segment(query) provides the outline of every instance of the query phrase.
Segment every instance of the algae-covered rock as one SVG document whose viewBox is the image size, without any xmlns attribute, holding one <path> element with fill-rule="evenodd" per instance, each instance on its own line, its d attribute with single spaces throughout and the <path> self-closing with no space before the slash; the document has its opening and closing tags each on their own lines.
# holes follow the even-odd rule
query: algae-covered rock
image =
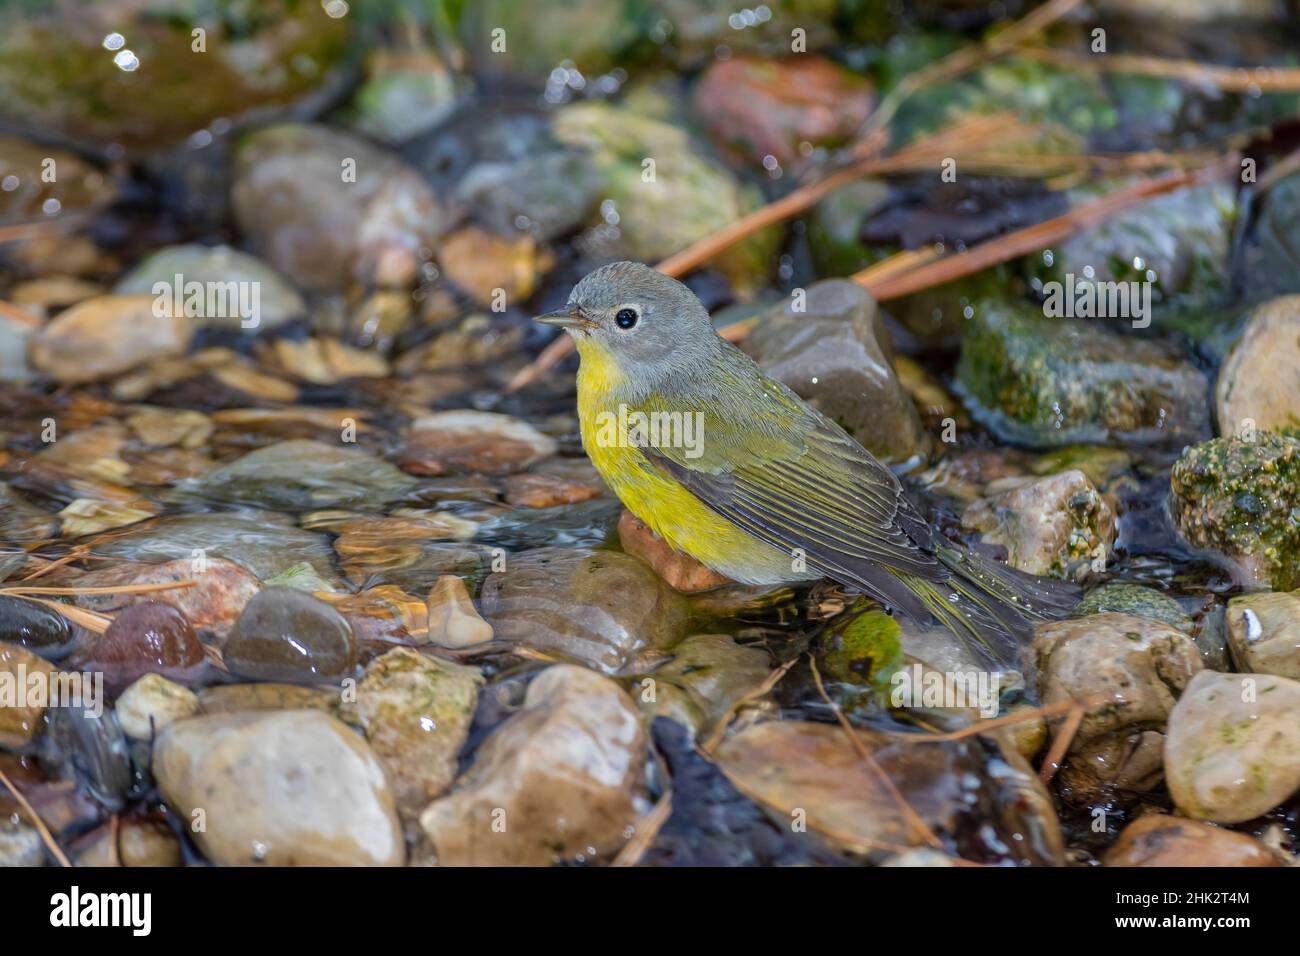
<svg viewBox="0 0 1300 956">
<path fill-rule="evenodd" d="M 1064 282 L 1071 275 L 1077 287 L 1098 282 L 1150 282 L 1153 303 L 1176 301 L 1182 305 L 1206 306 L 1219 302 L 1228 285 L 1230 249 L 1235 212 L 1235 187 L 1225 181 L 1175 191 L 1149 199 L 1071 236 L 1042 257 L 1041 280 Z M 1078 204 L 1097 198 L 1098 188 L 1087 188 L 1071 198 Z"/>
<path fill-rule="evenodd" d="M 172 146 L 222 118 L 234 118 L 253 110 L 289 106 L 325 85 L 346 54 L 351 23 L 357 18 L 330 15 L 330 4 L 277 0 L 251 5 L 240 0 L 98 0 L 94 3 L 69 2 L 5 4 L 0 13 L 0 117 L 17 125 L 103 147 L 113 144 L 144 151 Z"/>
<path fill-rule="evenodd" d="M 1070 617 L 1079 618 L 1107 612 L 1121 613 L 1160 621 L 1187 633 L 1191 632 L 1194 623 L 1176 600 L 1153 588 L 1126 582 L 1112 581 L 1091 591 L 1080 600 L 1071 613 Z"/>
<path fill-rule="evenodd" d="M 645 35 L 647 10 L 644 0 L 575 0 L 561 4 L 521 3 L 510 0 L 481 0 L 464 6 L 460 22 L 460 36 L 467 54 L 479 73 L 504 74 L 523 79 L 544 79 L 557 67 L 571 68 L 586 78 L 594 79 L 596 75 L 626 61 L 635 43 Z"/>
<path fill-rule="evenodd" d="M 1186 448 L 1171 470 L 1171 513 L 1179 534 L 1193 546 L 1220 551 L 1237 569 L 1248 587 L 1286 590 L 1300 587 L 1300 445 L 1300 440 L 1261 431 L 1252 442 L 1234 438 L 1218 438 Z"/>
<path fill-rule="evenodd" d="M 601 205 L 602 221 L 587 238 L 591 245 L 610 258 L 628 258 L 655 262 L 730 224 L 761 204 L 761 195 L 754 189 L 740 185 L 726 168 L 701 153 L 685 131 L 669 123 L 606 103 L 586 102 L 567 107 L 555 116 L 553 133 L 561 142 L 590 150 L 605 201 Z M 780 233 L 770 227 L 731 247 L 710 261 L 740 287 L 750 287 L 766 273 Z"/>
<path fill-rule="evenodd" d="M 819 655 L 820 665 L 828 681 L 843 685 L 841 699 L 845 706 L 856 709 L 888 701 L 893 677 L 906 663 L 899 621 L 863 598 L 859 604 L 834 620 L 821 637 Z"/>
<path fill-rule="evenodd" d="M 1035 308 L 987 302 L 975 308 L 963 338 L 956 385 L 974 415 L 1004 440 L 1043 448 L 1084 442 L 1170 442 L 1207 436 L 1209 432 L 1207 385 L 1203 375 L 1163 344 L 1111 331 L 1093 322 L 1046 318 Z"/>
<path fill-rule="evenodd" d="M 800 30 L 806 53 L 832 45 L 836 40 L 835 19 L 840 8 L 839 0 L 782 0 L 752 6 L 719 4 L 710 0 L 649 0 L 649 6 L 658 19 L 649 36 L 656 42 L 670 40 L 676 57 L 684 64 L 694 64 L 712 57 L 720 44 L 732 50 L 771 55 L 792 53 L 793 30 Z"/>
<path fill-rule="evenodd" d="M 926 451 L 929 441 L 913 402 L 900 383 L 891 361 L 892 349 L 874 300 L 860 285 L 847 280 L 833 279 L 819 282 L 764 314 L 744 344 L 747 352 L 769 373 L 840 425 L 869 450 L 883 459 L 901 462 Z"/>
</svg>

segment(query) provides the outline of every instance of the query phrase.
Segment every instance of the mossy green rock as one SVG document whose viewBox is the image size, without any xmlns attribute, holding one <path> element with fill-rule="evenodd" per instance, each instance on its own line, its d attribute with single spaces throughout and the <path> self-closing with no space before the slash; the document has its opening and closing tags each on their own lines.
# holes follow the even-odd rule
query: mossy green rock
<svg viewBox="0 0 1300 956">
<path fill-rule="evenodd" d="M 820 653 L 821 667 L 827 679 L 846 685 L 843 700 L 846 706 L 855 709 L 866 707 L 874 700 L 883 703 L 889 700 L 892 677 L 905 663 L 900 623 L 872 602 L 863 599 L 833 622 L 823 634 Z"/>
<path fill-rule="evenodd" d="M 516 0 L 477 0 L 459 7 L 465 11 L 460 20 L 460 34 L 464 48 L 479 73 L 504 74 L 520 78 L 543 79 L 564 62 L 581 72 L 587 79 L 625 62 L 649 26 L 646 0 L 572 0 L 563 4 L 521 3 Z"/>
<path fill-rule="evenodd" d="M 1125 582 L 1110 582 L 1089 592 L 1075 607 L 1069 616 L 1073 618 L 1083 618 L 1091 615 L 1109 612 L 1121 613 L 1163 622 L 1186 633 L 1191 633 L 1193 625 L 1191 618 L 1174 599 L 1159 591 L 1152 588 Z"/>
<path fill-rule="evenodd" d="M 1212 183 L 1151 198 L 1067 239 L 1040 260 L 1039 277 L 1065 283 L 1067 274 L 1073 276 L 1077 287 L 1088 282 L 1152 282 L 1152 302 L 1176 302 L 1182 305 L 1206 307 L 1220 303 L 1228 286 L 1231 237 L 1235 218 L 1235 189 L 1227 183 Z M 1118 184 L 1079 190 L 1071 197 L 1073 206 L 1093 200 Z"/>
<path fill-rule="evenodd" d="M 170 147 L 222 117 L 235 117 L 254 109 L 289 106 L 322 87 L 346 54 L 353 17 L 329 17 L 321 3 L 301 0 L 100 0 L 75 2 L 5 4 L 0 16 L 0 118 L 18 126 L 98 146 L 117 143 L 134 152 Z M 201 29 L 204 51 L 197 51 L 194 29 Z M 116 35 L 117 48 L 106 39 Z"/>
<path fill-rule="evenodd" d="M 1055 447 L 1083 442 L 1163 443 L 1202 437 L 1210 434 L 1206 377 L 1161 343 L 1119 334 L 1093 322 L 1047 318 L 1032 306 L 988 302 L 976 307 L 964 333 L 956 386 L 974 416 L 1005 441 L 1037 447 Z"/>
<path fill-rule="evenodd" d="M 587 102 L 568 107 L 556 115 L 552 132 L 560 142 L 589 149 L 606 202 L 602 204 L 602 222 L 593 228 L 588 242 L 613 257 L 621 256 L 651 262 L 663 259 L 739 219 L 763 203 L 759 190 L 741 185 L 723 165 L 702 153 L 683 128 L 607 103 Z M 758 276 L 767 274 L 780 234 L 778 229 L 768 228 L 740 242 L 710 261 L 742 289 L 753 286 Z"/>
<path fill-rule="evenodd" d="M 1233 438 L 1218 438 L 1189 447 L 1171 468 L 1171 514 L 1182 537 L 1195 547 L 1217 550 L 1234 562 L 1248 587 L 1288 590 L 1300 587 L 1300 440 L 1261 431 L 1249 442 Z"/>
</svg>

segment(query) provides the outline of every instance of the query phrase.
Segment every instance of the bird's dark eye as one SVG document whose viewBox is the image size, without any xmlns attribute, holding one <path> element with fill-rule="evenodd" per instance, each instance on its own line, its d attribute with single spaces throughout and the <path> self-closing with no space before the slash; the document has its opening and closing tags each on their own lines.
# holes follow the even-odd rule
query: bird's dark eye
<svg viewBox="0 0 1300 956">
<path fill-rule="evenodd" d="M 615 317 L 615 323 L 620 329 L 629 330 L 635 326 L 640 318 L 636 310 L 631 308 L 623 308 L 618 311 Z"/>
</svg>

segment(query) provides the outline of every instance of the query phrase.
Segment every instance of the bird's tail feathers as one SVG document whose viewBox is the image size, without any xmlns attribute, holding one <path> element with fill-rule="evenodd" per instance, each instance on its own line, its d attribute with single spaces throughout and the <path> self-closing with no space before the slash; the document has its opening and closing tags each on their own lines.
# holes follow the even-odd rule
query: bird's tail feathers
<svg viewBox="0 0 1300 956">
<path fill-rule="evenodd" d="M 906 574 L 898 575 L 936 619 L 965 642 L 981 662 L 1001 666 L 1015 666 L 1021 648 L 1030 635 L 1036 622 L 1061 618 L 1070 611 L 1079 598 L 1079 589 L 1071 583 L 1036 576 L 998 564 L 975 553 L 941 541 L 936 548 L 937 557 L 953 574 L 945 581 L 937 582 Z"/>
</svg>

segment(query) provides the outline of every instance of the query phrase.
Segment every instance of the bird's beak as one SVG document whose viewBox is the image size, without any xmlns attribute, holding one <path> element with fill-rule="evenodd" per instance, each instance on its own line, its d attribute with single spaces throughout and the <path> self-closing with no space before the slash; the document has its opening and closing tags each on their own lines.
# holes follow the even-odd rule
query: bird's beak
<svg viewBox="0 0 1300 956">
<path fill-rule="evenodd" d="M 598 328 L 598 324 L 584 316 L 578 307 L 566 307 L 561 309 L 550 312 L 534 317 L 534 321 L 567 329 L 584 329 L 589 330 Z"/>
</svg>

